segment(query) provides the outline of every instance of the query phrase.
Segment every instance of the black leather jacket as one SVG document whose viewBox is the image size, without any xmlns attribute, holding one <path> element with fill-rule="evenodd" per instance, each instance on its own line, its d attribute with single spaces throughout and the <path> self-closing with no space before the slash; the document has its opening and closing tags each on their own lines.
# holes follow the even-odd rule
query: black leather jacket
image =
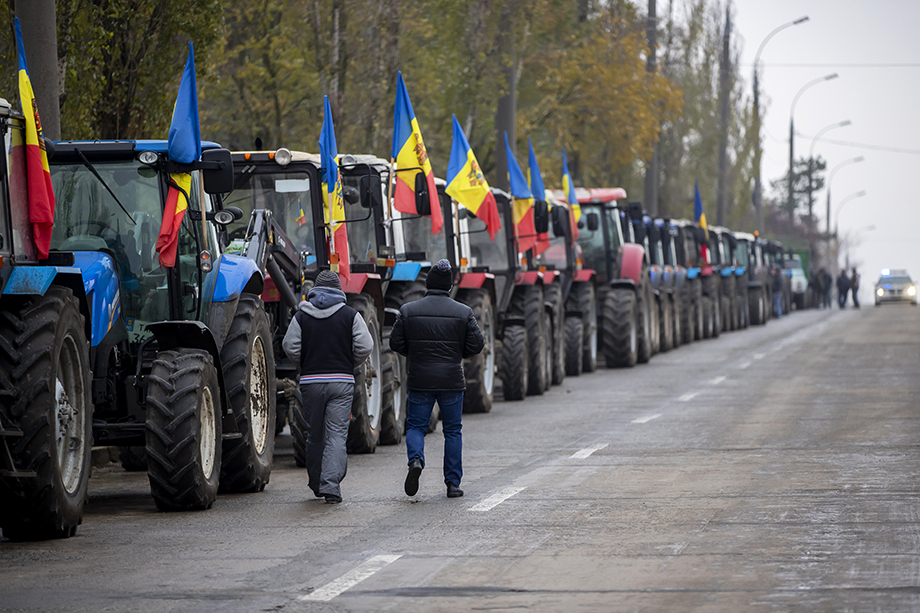
<svg viewBox="0 0 920 613">
<path fill-rule="evenodd" d="M 448 292 L 441 290 L 429 290 L 425 298 L 402 306 L 390 335 L 390 348 L 408 358 L 408 388 L 412 390 L 437 391 L 462 391 L 466 387 L 462 359 L 478 354 L 484 347 L 483 336 L 470 308 L 450 298 Z"/>
</svg>

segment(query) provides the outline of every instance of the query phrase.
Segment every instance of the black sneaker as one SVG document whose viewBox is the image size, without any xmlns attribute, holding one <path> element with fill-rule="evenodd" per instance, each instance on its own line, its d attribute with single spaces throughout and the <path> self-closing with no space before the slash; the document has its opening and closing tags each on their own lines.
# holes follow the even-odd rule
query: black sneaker
<svg viewBox="0 0 920 613">
<path fill-rule="evenodd" d="M 338 504 L 342 502 L 342 497 L 337 495 L 329 494 L 324 495 L 326 505 L 327 504 Z"/>
<path fill-rule="evenodd" d="M 464 494 L 463 490 L 458 486 L 451 483 L 447 483 L 447 498 L 455 498 L 462 497 Z"/>
<path fill-rule="evenodd" d="M 417 494 L 419 487 L 419 480 L 423 467 L 421 460 L 417 458 L 410 462 L 407 477 L 405 481 L 404 488 L 406 495 L 413 496 Z"/>
</svg>

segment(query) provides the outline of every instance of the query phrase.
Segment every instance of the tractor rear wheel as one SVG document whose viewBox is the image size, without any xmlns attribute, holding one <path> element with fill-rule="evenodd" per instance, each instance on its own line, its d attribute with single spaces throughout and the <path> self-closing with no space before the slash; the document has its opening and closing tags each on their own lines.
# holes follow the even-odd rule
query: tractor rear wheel
<svg viewBox="0 0 920 613">
<path fill-rule="evenodd" d="M 582 346 L 581 372 L 594 372 L 597 368 L 598 342 L 598 302 L 594 285 L 589 282 L 574 282 L 570 291 L 566 306 L 566 311 L 573 311 L 581 314 L 583 335 Z"/>
<path fill-rule="evenodd" d="M 221 395 L 216 368 L 210 354 L 200 350 L 183 348 L 158 352 L 148 378 L 146 433 L 146 447 L 148 462 L 148 477 L 156 507 L 164 511 L 209 509 L 217 496 L 222 454 L 222 426 Z"/>
<path fill-rule="evenodd" d="M 495 316 L 490 293 L 480 289 L 466 293 L 461 301 L 471 308 L 484 338 L 484 348 L 478 355 L 465 359 L 463 364 L 466 381 L 463 411 L 467 413 L 487 413 L 492 409 L 495 368 Z"/>
<path fill-rule="evenodd" d="M 383 406 L 382 365 L 382 351 L 380 345 L 381 335 L 376 308 L 370 296 L 363 294 L 348 294 L 346 303 L 356 310 L 364 320 L 374 344 L 370 356 L 354 370 L 354 394 L 352 408 L 352 416 L 347 439 L 347 448 L 349 453 L 374 453 L 379 440 L 380 425 Z"/>
<path fill-rule="evenodd" d="M 578 376 L 582 373 L 583 344 L 584 338 L 583 321 L 580 316 L 565 317 L 565 368 L 567 376 Z"/>
<path fill-rule="evenodd" d="M 552 342 L 551 385 L 560 385 L 563 381 L 566 374 L 565 337 L 565 308 L 561 283 L 556 282 L 544 287 L 545 299 L 546 303 L 551 307 L 552 313 L 551 321 L 552 329 Z"/>
<path fill-rule="evenodd" d="M 608 367 L 631 367 L 636 364 L 638 356 L 638 305 L 635 292 L 625 288 L 615 288 L 606 293 L 602 311 L 603 323 L 602 345 L 606 363 Z"/>
<path fill-rule="evenodd" d="M 638 324 L 637 333 L 638 346 L 637 361 L 640 363 L 647 363 L 651 358 L 653 354 L 654 331 L 652 317 L 652 310 L 656 307 L 654 303 L 655 299 L 651 289 L 650 281 L 646 272 L 637 291 Z"/>
<path fill-rule="evenodd" d="M 683 307 L 679 292 L 675 291 L 671 296 L 672 318 L 672 338 L 673 348 L 677 348 L 682 344 L 683 338 Z"/>
<path fill-rule="evenodd" d="M 275 366 L 269 322 L 261 298 L 244 293 L 239 300 L 234 318 L 221 351 L 221 361 L 227 393 L 241 437 L 223 441 L 222 462 L 220 466 L 220 491 L 225 492 L 255 492 L 263 490 L 269 481 L 273 464 L 275 424 L 277 416 Z"/>
<path fill-rule="evenodd" d="M 702 334 L 702 339 L 709 339 L 714 337 L 715 331 L 715 321 L 712 306 L 712 302 L 708 296 L 703 296 L 701 299 Z"/>
<path fill-rule="evenodd" d="M 748 288 L 745 280 L 739 280 L 738 285 L 737 301 L 738 309 L 739 329 L 744 329 L 748 328 L 750 324 L 748 298 Z"/>
<path fill-rule="evenodd" d="M 720 313 L 722 321 L 722 332 L 732 331 L 731 323 L 732 321 L 730 297 L 723 295 L 721 297 L 721 308 Z"/>
<path fill-rule="evenodd" d="M 383 445 L 392 445 L 399 444 L 402 440 L 405 425 L 404 398 L 405 388 L 401 380 L 403 370 L 401 356 L 392 351 L 385 351 L 382 355 L 382 378 L 383 408 L 380 425 L 379 443 Z M 389 331 L 385 331 L 382 343 L 384 348 L 389 348 Z"/>
<path fill-rule="evenodd" d="M 763 292 L 762 288 L 755 288 L 757 289 L 748 292 L 748 301 L 751 324 L 759 326 L 765 323 L 765 315 L 763 306 L 764 304 L 762 296 Z"/>
<path fill-rule="evenodd" d="M 529 381 L 528 345 L 527 329 L 522 325 L 510 325 L 505 327 L 502 343 L 502 360 L 501 375 L 503 387 L 504 400 L 523 400 L 527 390 Z"/>
<path fill-rule="evenodd" d="M 546 377 L 547 373 L 547 345 L 549 341 L 547 320 L 548 318 L 545 310 L 543 290 L 542 286 L 533 285 L 524 287 L 521 295 L 523 316 L 527 327 L 529 372 L 527 391 L 527 395 L 542 395 L 546 389 L 547 385 Z"/>
<path fill-rule="evenodd" d="M 13 470 L 25 474 L 0 477 L 0 524 L 4 537 L 13 540 L 36 540 L 72 537 L 81 522 L 91 468 L 92 426 L 91 379 L 89 364 L 89 348 L 79 304 L 70 289 L 53 286 L 42 297 L 4 299 L 4 317 L 0 319 L 0 379 L 0 428 L 21 432 L 23 436 L 7 439 Z"/>
<path fill-rule="evenodd" d="M 702 340 L 709 337 L 704 336 L 705 320 L 703 309 L 703 302 L 702 285 L 700 280 L 696 279 L 692 284 L 693 320 L 693 340 Z"/>
<path fill-rule="evenodd" d="M 288 401 L 288 411 L 291 428 L 295 465 L 300 468 L 306 468 L 306 441 L 308 437 L 309 429 L 309 425 L 304 412 L 302 402 L 302 396 L 298 385 L 296 393 L 291 395 L 291 397 Z"/>
<path fill-rule="evenodd" d="M 660 324 L 659 329 L 660 338 L 659 347 L 660 352 L 668 352 L 673 346 L 673 315 L 671 305 L 671 296 L 664 291 L 660 296 L 659 320 Z"/>
</svg>

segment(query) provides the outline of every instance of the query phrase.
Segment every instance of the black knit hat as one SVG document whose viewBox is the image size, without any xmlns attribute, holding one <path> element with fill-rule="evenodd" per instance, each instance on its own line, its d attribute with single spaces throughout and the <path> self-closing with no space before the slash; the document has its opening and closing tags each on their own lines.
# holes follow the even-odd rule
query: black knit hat
<svg viewBox="0 0 920 613">
<path fill-rule="evenodd" d="M 449 291 L 452 285 L 452 274 L 450 262 L 445 259 L 441 259 L 431 269 L 428 274 L 426 281 L 426 285 L 428 289 L 435 289 Z"/>
<path fill-rule="evenodd" d="M 338 275 L 330 270 L 321 270 L 317 277 L 314 286 L 317 287 L 329 287 L 340 290 L 342 289 Z"/>
</svg>

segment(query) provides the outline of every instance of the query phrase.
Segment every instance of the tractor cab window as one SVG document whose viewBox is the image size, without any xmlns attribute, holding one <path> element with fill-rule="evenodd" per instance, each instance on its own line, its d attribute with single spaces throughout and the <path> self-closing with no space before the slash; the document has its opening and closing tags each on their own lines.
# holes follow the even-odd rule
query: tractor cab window
<svg viewBox="0 0 920 613">
<path fill-rule="evenodd" d="M 403 239 L 403 252 L 396 255 L 405 257 L 405 253 L 424 253 L 424 259 L 432 263 L 448 257 L 446 232 L 447 224 L 454 223 L 449 214 L 451 197 L 439 191 L 441 209 L 444 213 L 442 227 L 438 233 L 432 234 L 431 217 L 423 217 L 414 215 L 400 214 L 400 221 L 396 222 L 401 228 Z"/>
<path fill-rule="evenodd" d="M 749 243 L 745 240 L 738 240 L 736 246 L 735 255 L 735 259 L 738 263 L 738 265 L 746 267 L 749 266 Z"/>
<path fill-rule="evenodd" d="M 581 209 L 582 213 L 578 225 L 578 243 L 581 248 L 583 264 L 586 268 L 603 271 L 607 269 L 605 238 L 605 228 L 602 222 L 596 231 L 588 230 L 587 221 L 588 215 L 599 215 L 603 214 L 601 207 L 594 205 L 582 205 Z M 614 227 L 613 232 L 617 232 Z"/>
<path fill-rule="evenodd" d="M 488 267 L 491 272 L 501 272 L 508 271 L 510 266 L 509 262 L 508 245 L 505 239 L 506 227 L 496 233 L 494 241 L 491 239 L 484 221 L 475 216 L 461 205 L 461 209 L 468 222 L 468 235 L 470 248 L 469 263 L 470 267 Z M 503 217 L 502 224 L 506 225 Z"/>
<path fill-rule="evenodd" d="M 360 185 L 362 176 L 368 176 L 364 173 L 360 174 L 346 174 L 342 173 L 345 216 L 347 222 L 346 229 L 348 238 L 349 256 L 349 264 L 363 264 L 376 266 L 378 251 L 376 231 L 377 221 L 368 203 L 362 203 Z M 379 180 L 376 175 L 371 175 L 372 180 Z"/>
<path fill-rule="evenodd" d="M 24 133 L 20 122 L 10 122 L 4 131 L 5 149 L 8 153 L 6 169 L 11 219 L 7 219 L 5 215 L 0 215 L 0 237 L 3 243 L 0 249 L 7 254 L 12 249 L 16 255 L 24 254 L 33 259 L 35 255 L 31 235 L 32 231 L 28 213 L 27 174 L 25 158 Z M 8 223 L 12 222 L 12 236 Z"/>
<path fill-rule="evenodd" d="M 555 225 L 550 222 L 548 232 L 548 238 L 540 238 L 538 235 L 537 250 L 542 250 L 538 255 L 534 256 L 534 263 L 537 267 L 542 266 L 550 266 L 558 270 L 565 270 L 568 266 L 568 260 L 567 255 L 568 251 L 567 238 L 563 235 L 555 235 Z M 564 209 L 560 207 L 559 211 L 568 215 L 568 210 Z M 552 205 L 546 205 L 550 207 L 550 216 L 552 216 Z"/>
</svg>

